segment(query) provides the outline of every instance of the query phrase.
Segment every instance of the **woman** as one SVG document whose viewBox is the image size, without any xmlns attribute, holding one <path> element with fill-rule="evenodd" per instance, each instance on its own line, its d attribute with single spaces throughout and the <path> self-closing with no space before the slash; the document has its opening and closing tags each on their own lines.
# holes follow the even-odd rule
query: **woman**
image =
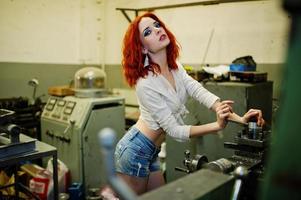
<svg viewBox="0 0 301 200">
<path fill-rule="evenodd" d="M 130 25 L 124 37 L 123 55 L 123 59 L 122 63 L 125 77 L 129 85 L 135 87 L 139 105 L 140 112 L 140 116 L 137 122 L 123 137 L 117 144 L 115 153 L 116 167 L 117 175 L 121 178 L 139 195 L 158 187 L 164 184 L 163 174 L 159 169 L 159 164 L 157 157 L 161 144 L 167 135 L 181 141 L 189 140 L 189 138 L 201 136 L 209 133 L 214 134 L 225 127 L 228 119 L 244 122 L 248 122 L 249 118 L 256 117 L 258 125 L 263 125 L 264 121 L 260 110 L 250 109 L 242 118 L 232 111 L 232 105 L 234 102 L 230 100 L 222 101 L 216 96 L 205 89 L 201 84 L 190 77 L 177 60 L 179 53 L 179 47 L 174 36 L 157 16 L 151 13 L 147 13 L 137 17 Z M 190 96 L 216 113 L 216 121 L 211 123 L 195 126 L 185 125 L 183 119 L 188 112 L 184 104 L 189 96 Z"/>
</svg>

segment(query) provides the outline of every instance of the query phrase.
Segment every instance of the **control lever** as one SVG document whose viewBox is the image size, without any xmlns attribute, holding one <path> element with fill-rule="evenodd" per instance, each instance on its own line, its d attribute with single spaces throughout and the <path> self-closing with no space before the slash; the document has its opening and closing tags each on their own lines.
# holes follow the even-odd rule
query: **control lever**
<svg viewBox="0 0 301 200">
<path fill-rule="evenodd" d="M 33 101 L 32 104 L 35 104 L 36 100 L 36 91 L 39 84 L 39 83 L 38 79 L 34 78 L 28 81 L 28 85 L 33 87 L 34 88 L 32 97 Z"/>
<path fill-rule="evenodd" d="M 188 174 L 189 173 L 191 172 L 187 169 L 179 167 L 175 167 L 175 170 L 178 171 L 184 172 Z"/>
<path fill-rule="evenodd" d="M 231 199 L 232 200 L 236 200 L 238 199 L 242 184 L 242 180 L 247 176 L 248 172 L 247 168 L 241 166 L 237 167 L 234 171 L 234 175 L 236 179 L 235 183 L 234 184 L 233 193 Z"/>
<path fill-rule="evenodd" d="M 73 127 L 75 123 L 75 120 L 71 120 L 68 122 L 70 122 L 67 127 L 66 127 L 64 131 L 64 136 L 69 130 L 69 129 Z"/>
<path fill-rule="evenodd" d="M 70 141 L 70 134 L 68 134 L 68 133 L 71 128 L 72 130 L 75 124 L 75 120 L 70 119 L 69 122 L 68 126 L 66 128 L 63 133 L 64 137 L 63 135 L 63 138 Z"/>
<path fill-rule="evenodd" d="M 116 176 L 115 170 L 114 157 L 114 145 L 116 138 L 116 134 L 114 130 L 110 128 L 103 128 L 98 134 L 98 139 L 101 150 L 102 153 L 104 158 L 107 177 L 109 183 L 120 198 L 124 200 L 135 200 L 138 198 L 137 197 L 133 191 L 123 182 L 123 180 Z"/>
</svg>

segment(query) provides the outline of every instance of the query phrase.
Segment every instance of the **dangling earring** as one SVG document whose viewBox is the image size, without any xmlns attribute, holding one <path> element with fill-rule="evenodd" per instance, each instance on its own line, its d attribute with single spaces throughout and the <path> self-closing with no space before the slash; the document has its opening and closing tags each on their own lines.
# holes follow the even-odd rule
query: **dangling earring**
<svg viewBox="0 0 301 200">
<path fill-rule="evenodd" d="M 144 68 L 148 66 L 149 65 L 149 61 L 148 54 L 145 54 L 144 67 Z"/>
</svg>

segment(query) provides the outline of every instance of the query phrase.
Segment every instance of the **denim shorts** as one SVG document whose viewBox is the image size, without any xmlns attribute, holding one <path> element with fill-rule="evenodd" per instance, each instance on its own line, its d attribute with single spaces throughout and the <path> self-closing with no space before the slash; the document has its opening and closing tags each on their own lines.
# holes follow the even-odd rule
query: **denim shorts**
<svg viewBox="0 0 301 200">
<path fill-rule="evenodd" d="M 160 150 L 155 144 L 136 128 L 132 127 L 123 137 L 116 146 L 115 152 L 115 156 L 116 172 L 122 173 L 127 175 L 141 177 L 145 177 L 149 176 L 150 172 L 159 171 L 160 169 L 160 164 L 158 158 L 158 154 Z"/>
</svg>

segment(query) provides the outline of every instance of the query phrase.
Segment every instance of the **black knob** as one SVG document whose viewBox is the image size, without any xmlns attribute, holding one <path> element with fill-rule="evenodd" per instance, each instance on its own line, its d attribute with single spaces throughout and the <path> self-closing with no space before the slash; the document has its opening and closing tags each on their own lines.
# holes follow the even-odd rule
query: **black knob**
<svg viewBox="0 0 301 200">
<path fill-rule="evenodd" d="M 189 158 L 190 156 L 190 151 L 189 150 L 185 150 L 184 154 L 186 158 Z"/>
<path fill-rule="evenodd" d="M 250 122 L 257 122 L 257 117 L 254 116 L 250 118 L 249 121 Z"/>
</svg>

